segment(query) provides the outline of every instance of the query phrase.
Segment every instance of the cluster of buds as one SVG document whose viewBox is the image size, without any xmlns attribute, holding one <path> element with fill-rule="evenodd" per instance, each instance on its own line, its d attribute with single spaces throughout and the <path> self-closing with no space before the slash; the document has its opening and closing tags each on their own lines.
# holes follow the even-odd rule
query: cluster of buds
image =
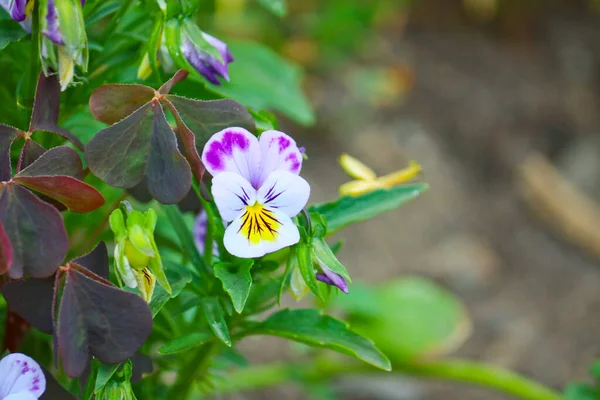
<svg viewBox="0 0 600 400">
<path fill-rule="evenodd" d="M 96 396 L 97 400 L 137 400 L 131 385 L 132 367 L 131 362 L 126 362 L 119 371 L 115 372 L 105 386 L 100 389 Z"/>
<path fill-rule="evenodd" d="M 154 239 L 154 232 L 157 221 L 157 214 L 152 208 L 144 213 L 133 209 L 129 203 L 124 201 L 119 208 L 112 212 L 109 219 L 110 226 L 115 236 L 115 244 L 114 256 L 117 275 L 122 283 L 131 288 L 137 288 L 146 301 L 150 303 L 156 282 L 170 294 L 171 289 L 164 272 L 161 258 Z"/>
<path fill-rule="evenodd" d="M 8 11 L 12 19 L 20 23 L 26 31 L 31 32 L 34 6 L 39 8 L 39 24 L 42 35 L 41 40 L 40 58 L 46 75 L 50 74 L 50 70 L 58 71 L 62 90 L 66 89 L 73 80 L 76 66 L 80 67 L 84 73 L 87 69 L 88 55 L 88 48 L 82 9 L 86 0 L 0 0 L 0 5 Z"/>
<path fill-rule="evenodd" d="M 157 57 L 156 61 L 167 72 L 171 72 L 176 67 L 196 71 L 213 85 L 221 85 L 220 77 L 229 82 L 228 64 L 235 61 L 226 43 L 202 31 L 191 18 L 179 18 L 186 15 L 186 7 L 189 14 L 194 7 L 183 1 L 184 7 L 180 9 L 174 18 L 170 18 L 160 27 L 159 45 L 157 54 L 146 53 L 138 70 L 138 78 L 145 79 L 151 74 L 150 57 Z M 168 10 L 168 5 L 159 0 L 158 4 L 166 16 L 174 13 Z"/>
</svg>

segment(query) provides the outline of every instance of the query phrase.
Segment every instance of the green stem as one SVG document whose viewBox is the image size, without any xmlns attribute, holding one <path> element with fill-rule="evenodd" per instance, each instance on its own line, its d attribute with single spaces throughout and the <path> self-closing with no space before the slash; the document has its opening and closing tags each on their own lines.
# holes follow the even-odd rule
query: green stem
<svg viewBox="0 0 600 400">
<path fill-rule="evenodd" d="M 167 398 L 173 399 L 188 400 L 195 379 L 199 377 L 200 378 L 207 374 L 208 370 L 211 365 L 211 361 L 218 351 L 220 344 L 218 341 L 214 340 L 202 346 L 190 359 L 188 363 L 183 365 L 179 370 L 176 382 L 171 389 Z"/>
<path fill-rule="evenodd" d="M 478 385 L 493 390 L 510 394 L 518 398 L 529 400 L 561 400 L 561 395 L 553 390 L 537 382 L 505 369 L 469 360 L 453 359 L 417 363 L 394 363 L 394 371 L 402 374 L 434 378 Z M 235 371 L 228 376 L 226 385 L 217 389 L 222 393 L 263 388 L 279 384 L 290 379 L 314 380 L 323 381 L 345 374 L 362 373 L 372 373 L 378 371 L 365 364 L 351 363 L 329 359 L 315 364 L 296 365 L 280 363 L 251 367 Z"/>
</svg>

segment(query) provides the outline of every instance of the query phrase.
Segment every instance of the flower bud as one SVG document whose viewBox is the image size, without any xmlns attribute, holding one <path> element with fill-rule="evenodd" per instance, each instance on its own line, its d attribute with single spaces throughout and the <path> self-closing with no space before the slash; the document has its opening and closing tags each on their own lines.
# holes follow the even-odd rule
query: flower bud
<svg viewBox="0 0 600 400">
<path fill-rule="evenodd" d="M 114 374 L 102 389 L 97 393 L 96 399 L 101 400 L 136 400 L 136 397 L 131 386 L 130 382 L 132 371 L 131 363 L 128 362 L 124 364 L 122 369 Z"/>
<path fill-rule="evenodd" d="M 115 260 L 115 269 L 120 279 L 126 286 L 138 289 L 145 300 L 150 302 L 157 281 L 167 292 L 171 293 L 170 285 L 164 272 L 161 258 L 154 239 L 154 231 L 157 221 L 157 214 L 152 208 L 144 213 L 132 209 L 128 202 L 123 202 L 123 207 L 112 212 L 109 218 L 110 227 L 114 234 L 116 243 L 114 256 Z"/>
<path fill-rule="evenodd" d="M 234 61 L 233 57 L 226 44 L 218 39 L 203 32 L 190 18 L 183 21 L 173 20 L 167 22 L 165 34 L 166 45 L 169 51 L 171 57 L 181 68 L 189 68 L 190 65 L 210 82 L 216 85 L 220 85 L 219 76 L 229 82 L 228 64 Z"/>
</svg>

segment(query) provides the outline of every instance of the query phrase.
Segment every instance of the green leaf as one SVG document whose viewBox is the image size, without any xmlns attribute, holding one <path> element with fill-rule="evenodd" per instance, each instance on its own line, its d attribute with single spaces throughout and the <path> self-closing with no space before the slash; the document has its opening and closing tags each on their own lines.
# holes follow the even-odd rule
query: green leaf
<svg viewBox="0 0 600 400">
<path fill-rule="evenodd" d="M 186 335 L 180 337 L 172 341 L 167 343 L 159 348 L 158 353 L 164 355 L 168 355 L 177 353 L 189 350 L 193 348 L 198 347 L 206 343 L 214 337 L 213 333 L 208 331 L 204 331 L 200 332 L 196 332 Z"/>
<path fill-rule="evenodd" d="M 217 297 L 208 297 L 202 300 L 202 305 L 205 317 L 211 329 L 217 338 L 230 347 L 232 344 L 225 318 L 224 311 Z"/>
<path fill-rule="evenodd" d="M 111 364 L 105 364 L 99 363 L 98 371 L 96 379 L 95 389 L 94 392 L 97 393 L 104 387 L 115 373 L 119 367 L 121 363 Z"/>
<path fill-rule="evenodd" d="M 191 281 L 191 276 L 188 271 L 171 267 L 166 270 L 165 272 L 167 279 L 171 284 L 171 289 L 172 293 L 170 294 L 161 286 L 156 287 L 151 301 L 150 301 L 149 305 L 154 318 L 162 308 L 170 299 L 178 296 L 186 285 Z"/>
<path fill-rule="evenodd" d="M 5 10 L 0 8 L 0 50 L 4 49 L 9 44 L 20 40 L 29 34 L 22 28 L 20 24 L 12 20 L 8 15 Z"/>
<path fill-rule="evenodd" d="M 184 254 L 192 263 L 197 269 L 204 268 L 204 262 L 194 242 L 192 233 L 189 228 L 179 208 L 175 205 L 167 206 L 163 205 L 160 209 L 164 212 L 171 224 L 178 237 Z"/>
<path fill-rule="evenodd" d="M 334 305 L 339 307 L 348 315 L 347 319 L 356 331 L 371 338 L 394 360 L 404 361 L 444 355 L 454 350 L 466 340 L 471 331 L 471 322 L 467 312 L 461 301 L 452 294 L 428 280 L 416 277 L 396 279 L 388 283 L 373 287 L 357 284 L 353 284 L 353 289 L 348 295 L 337 298 Z"/>
<path fill-rule="evenodd" d="M 229 47 L 236 60 L 229 65 L 230 82 L 223 82 L 223 86 L 213 86 L 207 87 L 218 94 L 235 99 L 246 106 L 256 109 L 267 109 L 279 111 L 303 125 L 309 125 L 315 122 L 314 112 L 307 98 L 301 88 L 301 82 L 302 76 L 300 68 L 282 58 L 276 53 L 260 44 L 249 42 L 232 42 Z"/>
<path fill-rule="evenodd" d="M 310 207 L 310 211 L 318 212 L 326 218 L 328 225 L 328 233 L 330 234 L 335 232 L 349 224 L 366 220 L 388 211 L 395 209 L 409 200 L 414 198 L 429 188 L 427 184 L 408 184 L 398 186 L 388 189 L 380 189 L 358 196 L 345 196 L 331 202 L 326 203 L 316 204 Z"/>
<path fill-rule="evenodd" d="M 566 389 L 565 388 L 564 400 L 597 400 L 600 396 L 597 390 L 593 389 L 588 384 L 573 383 L 568 385 Z"/>
<path fill-rule="evenodd" d="M 257 0 L 261 5 L 268 10 L 278 17 L 282 17 L 286 15 L 287 11 L 287 7 L 286 0 Z"/>
<path fill-rule="evenodd" d="M 274 314 L 251 330 L 249 334 L 261 334 L 278 336 L 316 347 L 324 347 L 355 358 L 386 371 L 391 371 L 391 364 L 387 357 L 375 346 L 373 342 L 352 331 L 346 323 L 329 316 L 320 314 L 319 310 L 311 309 L 285 309 Z"/>
<path fill-rule="evenodd" d="M 253 261 L 251 260 L 240 264 L 235 264 L 224 262 L 217 263 L 214 267 L 214 274 L 222 283 L 223 288 L 230 296 L 234 307 L 237 313 L 241 313 L 242 312 L 249 295 L 252 284 L 252 278 L 250 271 L 253 265 Z M 232 267 L 238 267 L 237 271 L 231 272 Z"/>
</svg>

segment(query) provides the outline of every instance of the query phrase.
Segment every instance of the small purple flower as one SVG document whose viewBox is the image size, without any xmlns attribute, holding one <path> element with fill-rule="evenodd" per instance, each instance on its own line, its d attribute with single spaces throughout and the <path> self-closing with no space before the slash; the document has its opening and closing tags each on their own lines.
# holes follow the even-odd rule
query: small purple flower
<svg viewBox="0 0 600 400">
<path fill-rule="evenodd" d="M 46 26 L 42 33 L 53 42 L 59 45 L 63 45 L 64 43 L 60 30 L 60 26 L 58 16 L 58 12 L 55 5 L 54 0 L 48 0 L 48 4 L 46 16 Z"/>
<path fill-rule="evenodd" d="M 26 10 L 26 6 L 29 0 L 1 0 L 0 4 L 9 12 L 12 19 L 18 22 L 24 21 L 27 17 Z"/>
<path fill-rule="evenodd" d="M 43 372 L 39 364 L 28 356 L 18 353 L 14 353 L 6 356 L 0 362 L 0 400 L 33 400 L 37 399 L 44 393 L 46 386 L 46 380 Z"/>
<path fill-rule="evenodd" d="M 340 290 L 346 294 L 348 294 L 348 286 L 344 278 L 338 274 L 323 266 L 321 266 L 322 273 L 317 274 L 316 277 L 319 281 L 326 283 L 326 284 L 338 287 Z"/>
<path fill-rule="evenodd" d="M 235 61 L 226 44 L 218 39 L 201 31 L 201 35 L 184 35 L 182 42 L 182 53 L 190 64 L 202 75 L 210 82 L 216 85 L 221 85 L 219 78 L 220 76 L 229 82 L 228 63 Z M 194 43 L 194 38 L 205 41 L 204 47 L 209 46 L 213 47 L 218 53 L 221 59 L 203 49 L 200 43 Z"/>
<path fill-rule="evenodd" d="M 195 244 L 200 254 L 204 254 L 205 243 L 208 226 L 208 217 L 206 212 L 207 211 L 203 210 L 197 215 L 193 230 L 193 235 Z M 212 254 L 216 256 L 219 255 L 217 243 L 213 241 L 213 249 Z"/>
</svg>

